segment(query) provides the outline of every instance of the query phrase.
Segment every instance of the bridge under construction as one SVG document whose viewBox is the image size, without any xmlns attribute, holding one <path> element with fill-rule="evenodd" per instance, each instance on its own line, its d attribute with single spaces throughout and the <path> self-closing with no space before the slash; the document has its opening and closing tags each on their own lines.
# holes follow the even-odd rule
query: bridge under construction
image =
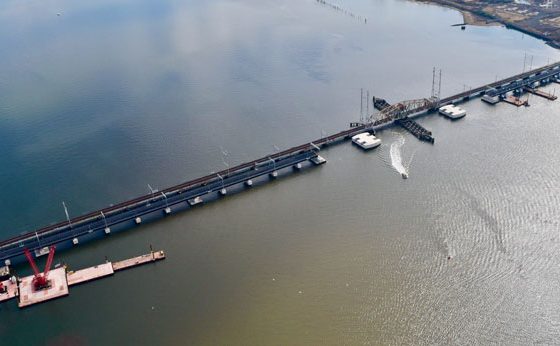
<svg viewBox="0 0 560 346">
<path fill-rule="evenodd" d="M 194 208 L 206 202 L 224 197 L 231 193 L 249 189 L 254 184 L 277 178 L 282 174 L 324 164 L 326 160 L 319 155 L 321 148 L 350 138 L 354 135 L 366 131 L 377 131 L 395 125 L 403 126 L 419 138 L 434 143 L 432 133 L 413 121 L 413 118 L 433 113 L 441 106 L 466 101 L 478 96 L 492 104 L 505 100 L 512 95 L 518 96 L 527 92 L 550 99 L 556 98 L 536 89 L 540 86 L 554 82 L 560 82 L 560 62 L 558 62 L 441 99 L 436 97 L 401 102 L 391 105 L 385 103 L 380 111 L 362 118 L 360 122 L 351 124 L 351 127 L 340 132 L 215 173 L 186 182 L 99 210 L 10 238 L 0 242 L 0 260 L 7 266 L 25 260 L 26 249 L 33 251 L 36 257 L 48 254 L 50 246 L 56 245 L 58 250 L 70 247 L 75 247 L 89 240 L 108 237 L 115 232 L 136 227 L 144 223 L 182 211 Z"/>
</svg>

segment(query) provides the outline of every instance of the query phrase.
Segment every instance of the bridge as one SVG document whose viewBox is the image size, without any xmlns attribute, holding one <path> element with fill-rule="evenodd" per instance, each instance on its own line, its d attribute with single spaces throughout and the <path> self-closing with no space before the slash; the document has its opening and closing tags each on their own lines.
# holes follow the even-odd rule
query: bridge
<svg viewBox="0 0 560 346">
<path fill-rule="evenodd" d="M 277 178 L 280 171 L 288 169 L 299 170 L 311 166 L 316 166 L 326 162 L 318 153 L 321 148 L 348 138 L 355 134 L 365 130 L 365 125 L 355 128 L 341 131 L 335 134 L 279 152 L 174 186 L 129 200 L 115 205 L 10 238 L 0 242 L 0 260 L 9 265 L 23 261 L 24 249 L 34 250 L 36 257 L 48 253 L 48 246 L 56 245 L 58 249 L 76 246 L 85 241 L 108 236 L 114 232 L 130 228 L 145 222 L 178 212 L 190 209 L 201 203 L 225 196 L 230 188 L 239 190 L 251 187 L 256 179 Z"/>
<path fill-rule="evenodd" d="M 512 92 L 535 91 L 534 87 L 553 81 L 557 82 L 560 77 L 560 61 L 537 69 L 526 72 L 442 99 L 420 99 L 400 102 L 386 107 L 378 113 L 370 115 L 365 123 L 353 123 L 353 127 L 325 137 L 224 170 L 189 181 L 96 211 L 13 237 L 0 242 L 0 260 L 9 265 L 24 260 L 24 249 L 34 250 L 36 256 L 48 253 L 48 246 L 55 245 L 60 249 L 79 245 L 81 242 L 108 236 L 113 232 L 122 230 L 184 210 L 188 210 L 205 201 L 212 200 L 226 195 L 229 189 L 240 189 L 251 186 L 254 180 L 266 177 L 276 178 L 280 170 L 297 170 L 327 162 L 317 154 L 322 147 L 348 139 L 354 135 L 366 131 L 375 131 L 391 126 L 396 122 L 432 112 L 440 106 L 482 96 L 493 98 Z"/>
<path fill-rule="evenodd" d="M 490 98 L 498 97 L 514 91 L 523 92 L 524 87 L 532 88 L 539 84 L 545 84 L 553 81 L 557 81 L 560 77 L 560 62 L 556 62 L 536 69 L 525 72 L 491 83 L 472 89 L 463 92 L 440 100 L 438 105 L 441 106 L 453 103 L 464 101 L 474 97 L 486 96 Z"/>
</svg>

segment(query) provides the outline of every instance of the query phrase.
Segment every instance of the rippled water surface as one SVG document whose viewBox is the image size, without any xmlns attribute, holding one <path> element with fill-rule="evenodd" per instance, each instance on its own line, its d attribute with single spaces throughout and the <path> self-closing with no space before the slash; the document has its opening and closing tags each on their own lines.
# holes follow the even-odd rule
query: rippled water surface
<svg viewBox="0 0 560 346">
<path fill-rule="evenodd" d="M 0 338 L 7 344 L 257 344 L 555 344 L 560 337 L 559 164 L 560 103 L 531 97 L 529 109 L 502 104 L 493 107 L 476 100 L 466 103 L 467 117 L 454 123 L 436 115 L 418 120 L 435 134 L 435 145 L 422 143 L 398 128 L 381 132 L 382 146 L 367 154 L 347 143 L 324 150 L 328 165 L 296 174 L 182 214 L 58 254 L 57 259 L 77 268 L 143 253 L 150 245 L 167 250 L 167 261 L 117 274 L 110 278 L 73 288 L 69 297 L 21 311 L 11 302 L 0 305 Z M 64 219 L 63 200 L 73 216 L 148 192 L 148 183 L 157 189 L 271 153 L 342 129 L 359 117 L 359 92 L 362 87 L 393 102 L 430 95 L 433 65 L 443 70 L 443 96 L 522 71 L 525 53 L 536 66 L 560 59 L 557 51 L 523 34 L 498 27 L 459 29 L 450 25 L 463 21 L 456 11 L 402 1 L 333 1 L 343 12 L 311 0 L 249 1 L 7 1 L 0 3 L 0 236 L 7 237 Z"/>
</svg>

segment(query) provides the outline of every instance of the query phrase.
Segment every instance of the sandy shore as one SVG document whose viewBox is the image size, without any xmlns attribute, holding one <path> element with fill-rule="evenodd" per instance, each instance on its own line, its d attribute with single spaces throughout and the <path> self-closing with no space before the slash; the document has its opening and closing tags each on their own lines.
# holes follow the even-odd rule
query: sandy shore
<svg viewBox="0 0 560 346">
<path fill-rule="evenodd" d="M 463 17 L 463 21 L 465 24 L 479 26 L 499 26 L 503 25 L 503 24 L 495 20 L 490 19 L 479 16 L 467 11 L 461 10 L 460 11 Z"/>
</svg>

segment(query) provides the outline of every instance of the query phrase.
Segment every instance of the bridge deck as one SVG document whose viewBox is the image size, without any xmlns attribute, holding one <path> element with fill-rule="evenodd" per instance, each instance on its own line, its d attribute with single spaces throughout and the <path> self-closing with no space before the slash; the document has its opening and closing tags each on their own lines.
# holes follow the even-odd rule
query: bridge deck
<svg viewBox="0 0 560 346">
<path fill-rule="evenodd" d="M 65 221 L 1 241 L 0 246 L 0 260 L 10 259 L 17 256 L 21 256 L 24 248 L 39 249 L 49 245 L 58 243 L 96 231 L 105 229 L 153 212 L 170 208 L 189 199 L 194 198 L 271 173 L 276 170 L 288 167 L 311 159 L 317 156 L 316 151 L 319 147 L 349 138 L 353 135 L 365 130 L 376 129 L 391 125 L 393 119 L 385 118 L 368 124 L 364 124 L 323 138 L 251 161 L 225 170 L 176 185 L 153 194 L 146 195 L 77 217 L 70 220 L 70 224 Z M 475 96 L 481 96 L 490 89 L 495 89 L 492 93 L 499 94 L 512 90 L 529 86 L 546 78 L 555 81 L 560 74 L 560 61 L 534 70 L 523 73 L 445 98 L 440 100 L 440 106 L 459 100 Z M 416 111 L 425 113 L 429 110 L 424 108 Z"/>
</svg>

